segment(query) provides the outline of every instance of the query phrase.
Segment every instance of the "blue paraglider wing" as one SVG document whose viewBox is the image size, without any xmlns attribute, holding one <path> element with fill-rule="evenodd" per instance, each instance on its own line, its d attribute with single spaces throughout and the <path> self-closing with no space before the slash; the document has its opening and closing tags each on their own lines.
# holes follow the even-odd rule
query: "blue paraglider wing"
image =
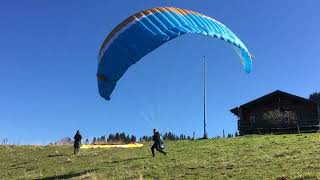
<svg viewBox="0 0 320 180">
<path fill-rule="evenodd" d="M 229 29 L 226 26 L 210 17 L 193 11 L 170 7 L 159 7 L 135 13 L 137 14 L 131 16 L 117 26 L 107 37 L 103 43 L 100 50 L 98 60 L 98 68 L 97 75 L 99 91 L 100 95 L 107 100 L 110 100 L 110 96 L 114 89 L 118 81 L 132 64 L 134 64 L 147 54 L 163 44 L 179 36 L 189 33 L 196 33 L 214 37 L 221 39 L 230 43 L 234 46 L 237 53 L 240 57 L 245 71 L 248 73 L 252 70 L 252 59 L 248 50 L 239 38 Z"/>
</svg>

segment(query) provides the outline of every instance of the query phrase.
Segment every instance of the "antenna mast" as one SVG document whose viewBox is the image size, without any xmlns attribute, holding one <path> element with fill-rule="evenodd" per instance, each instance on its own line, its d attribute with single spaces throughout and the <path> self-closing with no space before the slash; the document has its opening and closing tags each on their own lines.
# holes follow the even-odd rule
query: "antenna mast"
<svg viewBox="0 0 320 180">
<path fill-rule="evenodd" d="M 207 139 L 208 137 L 207 138 L 206 125 L 206 61 L 205 56 L 203 56 L 204 62 L 204 72 L 203 76 L 204 80 L 203 98 L 203 106 L 204 110 L 203 108 L 204 118 L 203 116 L 204 120 L 203 118 L 204 122 L 204 132 L 203 139 Z"/>
</svg>

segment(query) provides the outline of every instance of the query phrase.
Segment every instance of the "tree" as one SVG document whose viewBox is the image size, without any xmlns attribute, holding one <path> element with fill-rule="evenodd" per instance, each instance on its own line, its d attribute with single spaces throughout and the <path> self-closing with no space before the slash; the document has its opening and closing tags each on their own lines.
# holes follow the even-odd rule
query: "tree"
<svg viewBox="0 0 320 180">
<path fill-rule="evenodd" d="M 96 137 L 94 137 L 92 143 L 90 144 L 95 144 L 97 140 Z"/>
<path fill-rule="evenodd" d="M 238 137 L 239 135 L 239 134 L 236 130 L 234 137 Z"/>
<path fill-rule="evenodd" d="M 167 131 L 162 137 L 163 137 L 163 140 L 167 140 L 168 136 L 168 135 Z"/>
<path fill-rule="evenodd" d="M 118 133 L 115 134 L 115 139 L 113 140 L 118 141 L 120 140 L 120 134 Z"/>
<path fill-rule="evenodd" d="M 183 140 L 183 134 L 180 134 L 179 140 Z"/>
<path fill-rule="evenodd" d="M 113 139 L 112 134 L 109 134 L 108 139 L 107 137 L 107 142 L 113 142 Z"/>
<path fill-rule="evenodd" d="M 125 139 L 125 143 L 129 143 L 130 141 L 130 136 L 128 134 Z"/>
<path fill-rule="evenodd" d="M 310 93 L 309 99 L 318 103 L 320 103 L 320 92 L 315 92 L 311 94 Z"/>
<path fill-rule="evenodd" d="M 107 142 L 105 136 L 101 136 L 100 139 L 99 143 L 102 144 L 106 144 Z"/>
<path fill-rule="evenodd" d="M 143 141 L 147 142 L 152 140 L 152 138 L 153 137 L 149 136 L 144 135 L 142 138 L 142 142 Z"/>
<path fill-rule="evenodd" d="M 130 142 L 135 143 L 136 142 L 136 138 L 133 134 L 130 139 Z"/>
<path fill-rule="evenodd" d="M 122 132 L 121 134 L 120 132 L 120 137 L 119 141 L 126 142 L 126 136 L 124 132 Z"/>
<path fill-rule="evenodd" d="M 89 139 L 88 138 L 85 140 L 85 144 L 89 144 Z"/>
</svg>

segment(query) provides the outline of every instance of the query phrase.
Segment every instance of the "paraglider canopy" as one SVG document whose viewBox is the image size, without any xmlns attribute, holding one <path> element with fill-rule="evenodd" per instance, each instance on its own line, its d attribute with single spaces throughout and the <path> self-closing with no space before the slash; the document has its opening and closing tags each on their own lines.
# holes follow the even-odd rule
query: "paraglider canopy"
<svg viewBox="0 0 320 180">
<path fill-rule="evenodd" d="M 226 41 L 232 45 L 239 56 L 240 56 L 245 72 L 249 73 L 252 69 L 252 56 L 246 47 L 238 37 L 229 29 L 225 25 L 210 17 L 194 11 L 171 7 L 158 7 L 139 12 L 131 16 L 122 22 L 110 32 L 104 41 L 99 51 L 97 76 L 99 92 L 101 96 L 107 100 L 110 100 L 110 96 L 119 80 L 130 66 L 155 49 L 165 43 L 175 38 L 188 33 L 195 33 L 214 37 Z"/>
</svg>

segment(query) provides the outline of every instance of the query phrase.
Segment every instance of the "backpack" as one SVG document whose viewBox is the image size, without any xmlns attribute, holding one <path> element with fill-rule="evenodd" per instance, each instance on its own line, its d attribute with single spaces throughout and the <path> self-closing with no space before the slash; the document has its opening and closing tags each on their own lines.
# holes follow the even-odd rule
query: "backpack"
<svg viewBox="0 0 320 180">
<path fill-rule="evenodd" d="M 165 145 L 163 140 L 161 136 L 160 137 L 160 148 L 163 149 L 165 148 Z"/>
</svg>

